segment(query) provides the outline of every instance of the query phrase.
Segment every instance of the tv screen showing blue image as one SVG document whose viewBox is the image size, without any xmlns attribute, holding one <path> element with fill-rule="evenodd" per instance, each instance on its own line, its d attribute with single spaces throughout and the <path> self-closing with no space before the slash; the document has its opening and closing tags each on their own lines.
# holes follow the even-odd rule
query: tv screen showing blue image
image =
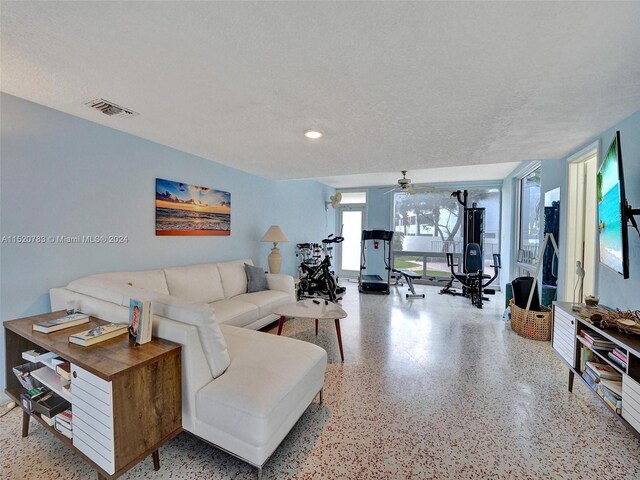
<svg viewBox="0 0 640 480">
<path fill-rule="evenodd" d="M 615 137 L 608 150 L 598 171 L 597 182 L 599 238 L 600 262 L 626 278 L 629 276 L 628 259 L 628 242 L 625 207 L 626 203 L 625 198 L 619 131 Z"/>
</svg>

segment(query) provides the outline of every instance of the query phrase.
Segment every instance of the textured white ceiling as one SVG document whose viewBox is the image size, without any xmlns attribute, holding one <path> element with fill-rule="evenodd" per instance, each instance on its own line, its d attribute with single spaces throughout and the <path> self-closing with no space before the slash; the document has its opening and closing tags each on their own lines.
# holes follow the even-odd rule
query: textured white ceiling
<svg viewBox="0 0 640 480">
<path fill-rule="evenodd" d="M 504 178 L 518 166 L 521 162 L 504 162 L 495 164 L 455 166 L 409 170 L 406 176 L 415 184 L 427 184 L 457 182 L 490 181 Z M 352 175 L 339 175 L 316 178 L 320 181 L 336 188 L 366 187 L 373 186 L 382 186 L 396 183 L 401 177 L 401 171 L 388 171 L 373 173 L 363 173 Z"/>
<path fill-rule="evenodd" d="M 640 2 L 623 3 L 471 2 L 100 2 L 2 2 L 0 88 L 8 93 L 240 169 L 273 178 L 311 178 L 389 172 L 385 184 L 395 183 L 401 169 L 413 171 L 451 166 L 476 165 L 562 157 L 640 107 Z M 132 119 L 113 119 L 82 105 L 99 96 L 141 113 Z M 301 135 L 305 129 L 316 127 L 326 134 L 321 141 L 310 142 Z"/>
</svg>

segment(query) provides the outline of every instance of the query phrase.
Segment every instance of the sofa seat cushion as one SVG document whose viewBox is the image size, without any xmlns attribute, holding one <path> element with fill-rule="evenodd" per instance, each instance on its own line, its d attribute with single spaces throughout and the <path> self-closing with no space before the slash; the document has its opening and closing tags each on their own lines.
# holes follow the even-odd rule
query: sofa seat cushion
<svg viewBox="0 0 640 480">
<path fill-rule="evenodd" d="M 256 321 L 259 317 L 259 309 L 255 304 L 239 300 L 235 299 L 222 300 L 214 302 L 210 304 L 214 309 L 217 321 L 220 324 L 224 324 L 238 326 L 244 326 Z"/>
<path fill-rule="evenodd" d="M 291 302 L 290 295 L 286 292 L 269 290 L 243 294 L 233 298 L 236 300 L 253 304 L 259 309 L 259 318 L 267 316 L 273 313 L 273 310 L 277 307 Z"/>
<path fill-rule="evenodd" d="M 258 446 L 266 445 L 291 412 L 308 394 L 309 390 L 322 384 L 327 362 L 327 355 L 324 349 L 307 342 L 280 336 L 222 325 L 221 329 L 226 340 L 231 358 L 231 362 L 225 373 L 203 388 L 196 394 L 196 414 L 198 419 L 251 445 Z"/>
<path fill-rule="evenodd" d="M 218 268 L 216 264 L 200 264 L 188 266 L 167 268 L 164 270 L 169 291 L 171 296 L 175 296 L 196 302 L 208 303 L 224 299 L 224 293 Z"/>
</svg>

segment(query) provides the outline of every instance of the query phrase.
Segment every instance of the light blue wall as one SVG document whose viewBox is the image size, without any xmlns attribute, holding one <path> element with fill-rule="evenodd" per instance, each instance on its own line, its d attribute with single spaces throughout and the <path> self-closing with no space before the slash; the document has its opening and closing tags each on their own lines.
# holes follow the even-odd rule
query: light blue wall
<svg viewBox="0 0 640 480">
<path fill-rule="evenodd" d="M 599 264 L 598 292 L 602 304 L 623 309 L 640 309 L 640 238 L 635 230 L 629 228 L 630 278 L 625 280 L 622 276 Z M 636 208 L 640 208 L 640 110 L 594 139 L 600 141 L 600 156 L 598 164 L 602 163 L 602 158 L 614 137 L 616 130 L 621 130 L 621 143 L 626 193 L 629 204 Z M 640 217 L 636 217 L 636 221 L 640 221 Z"/>
<path fill-rule="evenodd" d="M 333 210 L 326 211 L 324 203 L 335 190 L 316 181 L 275 181 L 256 176 L 44 107 L 3 93 L 0 98 L 1 124 L 0 235 L 126 235 L 129 242 L 121 244 L 2 244 L 0 248 L 0 315 L 3 320 L 49 311 L 48 289 L 88 274 L 109 271 L 153 269 L 161 267 L 250 257 L 258 264 L 266 267 L 270 244 L 262 244 L 259 240 L 271 224 L 280 224 L 291 242 L 282 245 L 283 273 L 295 274 L 294 243 L 301 238 L 323 238 L 334 226 Z M 232 206 L 232 234 L 228 237 L 155 237 L 155 177 L 211 187 L 231 192 Z M 4 338 L 1 338 L 0 357 L 4 363 Z M 0 382 L 4 386 L 3 367 Z"/>
</svg>

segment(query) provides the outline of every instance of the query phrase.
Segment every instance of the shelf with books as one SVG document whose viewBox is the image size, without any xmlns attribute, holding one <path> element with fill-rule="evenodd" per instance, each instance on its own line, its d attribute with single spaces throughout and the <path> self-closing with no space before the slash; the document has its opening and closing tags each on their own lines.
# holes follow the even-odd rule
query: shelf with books
<svg viewBox="0 0 640 480">
<path fill-rule="evenodd" d="M 82 324 L 48 334 L 34 331 L 33 324 L 54 320 L 62 316 L 62 312 L 54 312 L 4 322 L 6 394 L 23 408 L 22 437 L 29 436 L 29 419 L 33 418 L 95 469 L 99 479 L 115 479 L 144 459 L 153 456 L 154 468 L 159 469 L 159 448 L 182 431 L 181 404 L 181 346 L 155 337 L 145 345 L 132 346 L 125 334 L 91 346 L 79 347 L 68 342 L 69 336 L 91 328 L 104 327 L 108 322 L 92 317 Z M 14 375 L 13 368 L 26 363 L 22 354 L 37 349 L 54 352 L 58 358 L 47 359 L 47 364 L 40 363 L 29 370 L 46 391 L 29 393 L 21 381 L 22 377 Z M 102 435 L 105 428 L 110 432 L 109 442 L 101 444 L 108 453 L 107 457 L 96 451 L 91 442 Z M 74 415 L 71 429 L 59 422 L 59 412 L 70 407 Z M 64 405 L 60 400 L 65 399 L 65 381 L 55 372 L 63 372 L 71 381 L 70 401 Z M 82 431 L 74 432 L 73 422 L 82 422 L 82 407 L 86 413 Z M 94 422 L 95 417 L 106 419 L 106 423 Z M 56 427 L 67 427 L 63 434 Z M 58 397 L 49 392 L 62 393 Z"/>
<path fill-rule="evenodd" d="M 640 437 L 640 337 L 629 335 L 614 329 L 603 329 L 593 323 L 588 309 L 573 310 L 571 304 L 566 302 L 553 302 L 554 320 L 552 343 L 552 348 L 567 364 L 569 368 L 568 390 L 572 392 L 574 380 L 576 375 L 585 383 L 598 399 L 606 405 L 608 410 L 636 436 Z"/>
<path fill-rule="evenodd" d="M 587 379 L 585 379 L 583 375 L 578 374 L 577 376 L 584 382 L 585 386 L 594 392 L 595 396 L 606 406 L 608 411 L 609 411 L 620 421 L 631 430 L 634 431 L 636 430 L 620 415 L 620 412 L 616 411 L 611 405 L 607 403 L 604 396 L 598 393 L 597 389 L 594 389 Z M 636 431 L 636 435 L 640 436 L 637 432 Z"/>
<path fill-rule="evenodd" d="M 578 336 L 576 338 L 582 345 L 588 349 L 596 356 L 601 360 L 612 367 L 615 370 L 622 375 L 626 373 L 626 370 L 622 370 L 619 366 L 613 363 L 608 357 L 603 355 L 602 352 L 606 353 L 612 350 L 595 349 L 587 343 L 585 341 L 582 337 Z"/>
</svg>

